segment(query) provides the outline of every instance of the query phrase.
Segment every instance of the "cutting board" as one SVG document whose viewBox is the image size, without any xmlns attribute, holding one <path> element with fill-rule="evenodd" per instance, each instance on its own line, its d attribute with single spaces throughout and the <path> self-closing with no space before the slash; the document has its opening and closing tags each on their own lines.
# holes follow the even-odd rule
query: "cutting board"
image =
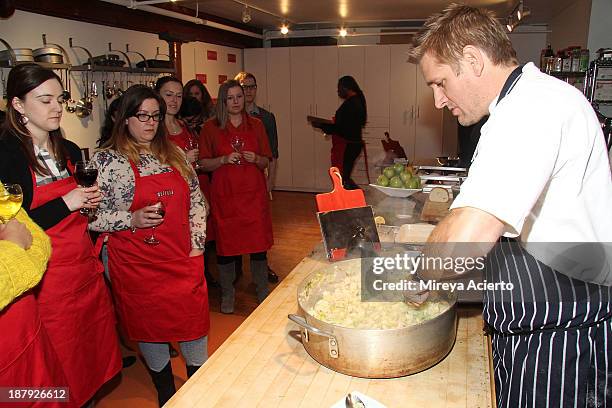
<svg viewBox="0 0 612 408">
<path fill-rule="evenodd" d="M 360 189 L 354 190 L 348 190 L 344 189 L 339 169 L 335 167 L 332 167 L 328 170 L 333 184 L 333 190 L 328 193 L 316 194 L 316 200 L 319 213 L 320 212 L 330 211 L 358 207 L 364 207 L 366 204 L 364 192 Z"/>
<path fill-rule="evenodd" d="M 372 208 L 366 205 L 365 197 L 362 190 L 348 190 L 344 189 L 339 169 L 332 166 L 328 171 L 333 184 L 333 190 L 328 193 L 317 194 L 316 199 L 318 211 L 317 216 L 319 222 L 324 244 L 328 258 L 333 261 L 345 259 L 347 251 L 347 246 L 355 232 L 355 228 L 364 227 L 368 241 L 379 244 L 379 239 L 375 225 Z"/>
</svg>

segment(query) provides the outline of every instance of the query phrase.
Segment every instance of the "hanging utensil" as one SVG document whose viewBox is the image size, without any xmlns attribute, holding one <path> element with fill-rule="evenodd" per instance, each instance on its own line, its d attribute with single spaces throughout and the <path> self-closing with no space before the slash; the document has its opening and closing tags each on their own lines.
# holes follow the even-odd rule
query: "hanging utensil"
<svg viewBox="0 0 612 408">
<path fill-rule="evenodd" d="M 4 74 L 4 70 L 0 69 L 0 81 L 2 85 L 2 98 L 5 99 L 7 98 L 7 91 L 5 79 Z"/>
<path fill-rule="evenodd" d="M 84 93 L 82 98 L 77 102 L 75 112 L 77 116 L 82 119 L 88 117 L 91 113 L 93 109 L 93 105 L 91 100 L 88 96 L 89 80 L 89 73 L 88 69 L 83 77 L 84 81 L 83 86 Z"/>
<path fill-rule="evenodd" d="M 67 95 L 68 97 L 66 105 L 66 111 L 69 113 L 75 113 L 76 109 L 75 105 L 76 101 L 72 99 L 71 86 L 71 81 L 69 73 L 67 71 L 67 79 L 66 81 L 68 85 L 67 88 Z"/>
<path fill-rule="evenodd" d="M 97 98 L 98 96 L 97 85 L 94 79 L 91 83 L 91 88 L 90 97 Z"/>
</svg>

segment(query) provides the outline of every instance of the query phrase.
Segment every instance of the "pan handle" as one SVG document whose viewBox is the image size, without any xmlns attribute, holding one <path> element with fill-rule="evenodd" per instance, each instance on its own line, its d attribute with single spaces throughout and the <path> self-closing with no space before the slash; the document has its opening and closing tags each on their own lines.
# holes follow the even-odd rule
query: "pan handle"
<svg viewBox="0 0 612 408">
<path fill-rule="evenodd" d="M 326 332 L 311 325 L 302 317 L 298 315 L 294 314 L 289 314 L 288 316 L 289 320 L 290 320 L 313 333 L 330 338 L 336 338 L 331 334 Z"/>
<path fill-rule="evenodd" d="M 302 317 L 294 314 L 289 314 L 288 317 L 290 320 L 302 327 L 302 339 L 303 343 L 308 342 L 308 331 L 321 336 L 328 337 L 328 343 L 329 348 L 328 353 L 331 358 L 339 358 L 339 349 L 337 340 L 335 336 L 311 325 Z"/>
</svg>

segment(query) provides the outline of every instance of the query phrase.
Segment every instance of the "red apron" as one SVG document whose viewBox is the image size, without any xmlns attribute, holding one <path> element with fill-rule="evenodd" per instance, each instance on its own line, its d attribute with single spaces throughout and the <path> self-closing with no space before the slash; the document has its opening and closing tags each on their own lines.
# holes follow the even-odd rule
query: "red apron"
<svg viewBox="0 0 612 408">
<path fill-rule="evenodd" d="M 343 170 L 344 158 L 344 151 L 345 153 L 347 143 L 345 139 L 338 135 L 332 133 L 332 147 L 330 152 L 331 158 L 331 166 L 339 168 L 341 174 Z M 332 118 L 332 121 L 335 122 L 335 114 Z"/>
<path fill-rule="evenodd" d="M 13 388 L 26 387 L 67 387 L 68 383 L 64 375 L 61 364 L 49 339 L 45 329 L 40 320 L 38 307 L 32 292 L 28 292 L 6 307 L 0 314 L 0 333 L 2 333 L 2 339 L 0 343 L 0 387 L 9 387 Z M 24 403 L 9 403 L 9 407 L 52 407 L 56 408 L 65 407 L 66 403 L 56 402 Z"/>
<path fill-rule="evenodd" d="M 121 322 L 130 340 L 148 342 L 190 341 L 207 335 L 209 330 L 208 292 L 204 276 L 203 256 L 189 257 L 191 246 L 189 218 L 190 194 L 188 184 L 175 168 L 171 172 L 141 177 L 135 165 L 131 163 L 135 176 L 135 192 L 130 212 L 159 201 L 164 202 L 166 209 L 164 220 L 155 230 L 155 236 L 161 243 L 157 245 L 146 244 L 143 239 L 151 235 L 151 229 L 125 230 L 111 233 L 108 240 L 109 268 L 116 308 Z"/>
<path fill-rule="evenodd" d="M 238 165 L 234 164 L 223 165 L 213 172 L 211 187 L 211 213 L 215 223 L 216 231 L 216 247 L 218 255 L 231 256 L 252 253 L 263 252 L 269 250 L 273 243 L 272 224 L 265 175 L 255 164 L 249 163 L 242 159 L 242 164 Z M 256 135 L 253 131 L 239 131 L 228 126 L 228 131 L 221 133 L 215 156 L 227 155 L 233 152 L 230 141 L 233 134 L 239 133 L 245 142 L 243 150 L 248 151 L 259 152 L 258 143 Z"/>
<path fill-rule="evenodd" d="M 188 145 L 188 140 L 194 136 L 190 132 L 186 126 L 182 126 L 182 132 L 176 135 L 168 135 L 169 139 L 176 145 L 183 150 L 186 150 Z M 210 206 L 210 178 L 209 173 L 199 172 L 198 177 L 200 188 Z M 215 230 L 211 215 L 207 218 L 206 237 L 206 241 L 215 241 Z"/>
<path fill-rule="evenodd" d="M 76 211 L 45 232 L 51 237 L 52 253 L 47 270 L 40 285 L 35 289 L 41 318 L 54 348 L 60 360 L 70 388 L 70 400 L 79 407 L 92 398 L 98 389 L 121 370 L 121 358 L 112 303 L 102 274 L 103 268 L 95 254 L 93 245 L 87 231 L 87 218 Z M 77 185 L 72 177 L 40 186 L 36 186 L 35 175 L 31 171 L 33 180 L 33 198 L 31 207 L 36 208 L 73 190 Z M 73 171 L 72 164 L 68 163 L 69 170 Z"/>
</svg>

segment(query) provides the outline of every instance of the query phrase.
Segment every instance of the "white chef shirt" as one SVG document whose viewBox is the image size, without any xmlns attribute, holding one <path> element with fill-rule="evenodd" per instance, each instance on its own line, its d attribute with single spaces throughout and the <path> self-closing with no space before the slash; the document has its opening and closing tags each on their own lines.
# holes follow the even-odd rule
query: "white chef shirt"
<svg viewBox="0 0 612 408">
<path fill-rule="evenodd" d="M 612 242 L 612 184 L 610 166 L 602 132 L 594 111 L 584 96 L 573 86 L 540 72 L 532 62 L 523 67 L 523 74 L 510 93 L 497 104 L 498 97 L 489 105 L 490 117 L 481 130 L 481 135 L 468 176 L 451 208 L 474 207 L 490 213 L 505 223 L 504 237 L 520 237 L 521 242 Z"/>
</svg>

